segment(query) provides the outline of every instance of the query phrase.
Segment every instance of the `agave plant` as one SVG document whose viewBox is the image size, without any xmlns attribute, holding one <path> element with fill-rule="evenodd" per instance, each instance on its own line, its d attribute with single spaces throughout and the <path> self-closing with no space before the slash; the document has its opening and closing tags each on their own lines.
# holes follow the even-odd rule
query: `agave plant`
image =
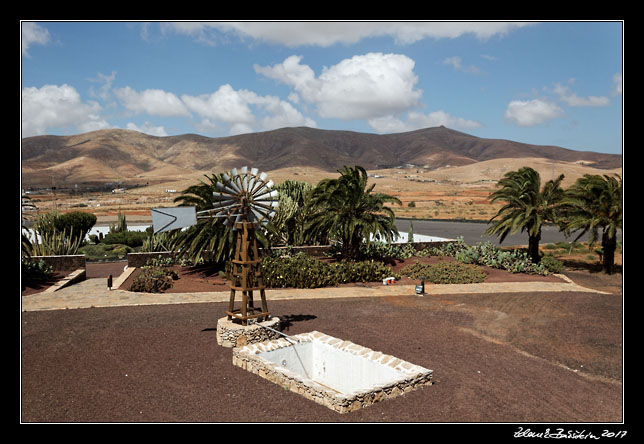
<svg viewBox="0 0 644 444">
<path fill-rule="evenodd" d="M 83 242 L 83 236 L 78 234 L 72 226 L 69 230 L 58 228 L 60 216 L 57 212 L 47 212 L 39 216 L 34 223 L 33 227 L 35 234 L 35 239 L 26 245 L 29 255 L 37 256 L 54 255 L 76 255 Z"/>
<path fill-rule="evenodd" d="M 82 243 L 82 238 L 79 236 L 74 236 L 73 231 L 68 234 L 64 231 L 44 231 L 38 233 L 40 241 L 36 240 L 31 243 L 29 254 L 33 256 L 64 255 L 76 255 Z"/>
<path fill-rule="evenodd" d="M 166 251 L 170 250 L 170 245 L 172 245 L 172 239 L 176 233 L 168 232 L 160 232 L 162 233 L 153 234 L 144 239 L 141 247 L 139 251 L 144 252 L 153 252 Z"/>
</svg>

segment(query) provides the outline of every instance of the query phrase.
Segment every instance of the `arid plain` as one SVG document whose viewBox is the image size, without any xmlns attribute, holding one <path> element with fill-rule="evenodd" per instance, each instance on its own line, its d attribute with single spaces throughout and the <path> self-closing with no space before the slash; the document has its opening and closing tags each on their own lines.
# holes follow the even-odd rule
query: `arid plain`
<svg viewBox="0 0 644 444">
<path fill-rule="evenodd" d="M 503 204 L 490 202 L 489 196 L 496 188 L 497 181 L 506 173 L 528 165 L 539 172 L 543 182 L 564 173 L 563 187 L 568 187 L 585 174 L 622 174 L 622 169 L 599 169 L 572 162 L 552 161 L 536 158 L 520 158 L 516 159 L 496 159 L 458 167 L 445 167 L 433 170 L 418 168 L 397 168 L 369 170 L 369 182 L 376 185 L 374 191 L 392 195 L 401 200 L 402 205 L 391 205 L 397 217 L 428 219 L 489 220 Z M 109 223 L 114 221 L 119 210 L 125 213 L 129 222 L 151 222 L 150 208 L 176 206 L 174 199 L 189 186 L 197 184 L 212 172 L 203 171 L 192 173 L 184 177 L 158 177 L 155 184 L 130 188 L 124 187 L 116 191 L 88 192 L 69 190 L 59 190 L 55 195 L 50 189 L 31 194 L 31 200 L 41 213 L 55 209 L 62 212 L 73 211 L 87 211 L 96 215 L 99 223 Z M 324 178 L 337 177 L 338 174 L 314 168 L 286 168 L 267 172 L 276 184 L 288 179 L 308 182 L 314 185 Z"/>
<path fill-rule="evenodd" d="M 288 179 L 310 182 L 314 185 L 324 178 L 337 177 L 340 167 L 359 165 L 367 170 L 376 191 L 400 198 L 402 205 L 393 205 L 396 216 L 429 219 L 487 220 L 496 213 L 501 204 L 490 204 L 489 196 L 505 173 L 528 165 L 539 172 L 543 183 L 564 173 L 564 189 L 585 174 L 622 174 L 622 156 L 585 151 L 576 151 L 559 147 L 533 145 L 502 139 L 484 139 L 440 126 L 404 133 L 380 135 L 299 127 L 220 138 L 210 138 L 193 134 L 167 137 L 156 137 L 129 130 L 104 130 L 71 136 L 38 136 L 23 139 L 21 149 L 22 189 L 31 193 L 31 200 L 41 212 L 53 209 L 89 211 L 97 215 L 100 222 L 115 216 L 119 209 L 133 222 L 137 219 L 150 221 L 150 208 L 176 205 L 174 199 L 189 186 L 197 184 L 208 175 L 223 173 L 234 167 L 255 167 L 266 172 L 276 184 Z"/>
</svg>

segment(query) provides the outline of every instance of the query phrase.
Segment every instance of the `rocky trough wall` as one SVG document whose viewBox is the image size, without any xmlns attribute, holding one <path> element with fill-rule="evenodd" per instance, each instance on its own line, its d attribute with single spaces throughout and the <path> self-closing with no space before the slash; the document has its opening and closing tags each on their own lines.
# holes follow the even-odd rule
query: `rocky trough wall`
<svg viewBox="0 0 644 444">
<path fill-rule="evenodd" d="M 293 336 L 288 339 L 282 338 L 233 348 L 233 364 L 247 370 L 317 403 L 343 414 L 360 409 L 379 402 L 402 395 L 422 386 L 432 385 L 432 379 L 433 371 L 353 343 L 349 341 L 343 341 L 320 332 L 314 331 Z M 400 372 L 403 376 L 392 382 L 381 384 L 377 384 L 370 388 L 349 393 L 343 393 L 282 367 L 259 356 L 262 353 L 293 346 L 293 341 L 318 341 L 347 353 L 361 356 L 383 366 L 388 366 Z"/>
</svg>

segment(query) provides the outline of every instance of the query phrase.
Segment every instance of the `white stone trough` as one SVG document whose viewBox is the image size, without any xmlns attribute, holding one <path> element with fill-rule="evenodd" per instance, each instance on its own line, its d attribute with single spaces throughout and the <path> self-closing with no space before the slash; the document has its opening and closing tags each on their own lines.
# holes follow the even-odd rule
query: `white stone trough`
<svg viewBox="0 0 644 444">
<path fill-rule="evenodd" d="M 432 384 L 432 375 L 433 371 L 386 354 L 315 331 L 306 333 L 252 344 L 240 347 L 233 348 L 233 364 L 247 370 L 340 413 L 347 413 L 378 402 L 401 395 L 421 386 Z"/>
</svg>

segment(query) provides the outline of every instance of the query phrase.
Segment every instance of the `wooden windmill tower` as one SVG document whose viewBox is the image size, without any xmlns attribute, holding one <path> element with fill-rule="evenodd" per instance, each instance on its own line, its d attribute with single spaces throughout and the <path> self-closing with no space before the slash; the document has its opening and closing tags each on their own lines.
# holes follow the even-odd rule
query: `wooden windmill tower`
<svg viewBox="0 0 644 444">
<path fill-rule="evenodd" d="M 236 168 L 231 170 L 230 175 L 222 174 L 223 183 L 215 183 L 217 192 L 213 193 L 215 217 L 225 217 L 224 224 L 232 228 L 236 233 L 236 241 L 234 257 L 232 261 L 232 280 L 230 286 L 230 300 L 227 312 L 228 319 L 239 320 L 244 327 L 251 320 L 263 321 L 270 319 L 261 271 L 261 260 L 258 253 L 256 231 L 261 225 L 265 225 L 273 217 L 278 206 L 278 192 L 272 189 L 274 183 L 270 180 L 266 181 L 266 173 L 261 173 L 255 168 L 242 167 L 239 172 Z M 261 307 L 255 307 L 254 292 L 259 292 L 261 300 Z M 235 308 L 236 292 L 241 292 L 241 307 Z"/>
</svg>

